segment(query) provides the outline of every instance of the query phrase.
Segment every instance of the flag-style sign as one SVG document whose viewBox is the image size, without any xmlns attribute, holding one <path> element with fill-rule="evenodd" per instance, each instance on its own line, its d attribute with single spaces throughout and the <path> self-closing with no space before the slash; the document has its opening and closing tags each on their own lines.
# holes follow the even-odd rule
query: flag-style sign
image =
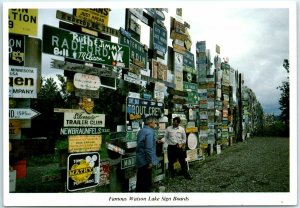
<svg viewBox="0 0 300 208">
<path fill-rule="evenodd" d="M 29 108 L 10 108 L 9 111 L 9 119 L 31 119 L 39 115 L 41 114 L 37 111 L 33 109 Z"/>
</svg>

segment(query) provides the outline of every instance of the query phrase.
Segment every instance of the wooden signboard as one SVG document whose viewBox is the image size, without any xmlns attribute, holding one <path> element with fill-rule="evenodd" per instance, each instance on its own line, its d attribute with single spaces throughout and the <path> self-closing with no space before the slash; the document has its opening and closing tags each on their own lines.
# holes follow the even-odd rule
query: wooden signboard
<svg viewBox="0 0 300 208">
<path fill-rule="evenodd" d="M 129 47 L 124 45 L 118 44 L 88 35 L 78 33 L 67 30 L 54 27 L 47 25 L 43 25 L 43 52 L 50 54 L 64 57 L 72 59 L 84 61 L 93 63 L 102 64 L 119 67 L 129 67 Z"/>
<path fill-rule="evenodd" d="M 69 149 L 68 147 L 69 152 L 73 153 L 74 152 L 84 152 L 99 151 L 101 147 L 102 140 L 102 136 L 100 135 L 69 135 L 71 136 L 68 136 Z"/>
<path fill-rule="evenodd" d="M 73 82 L 75 87 L 80 89 L 89 90 L 98 90 L 100 87 L 100 80 L 98 76 L 91 75 L 79 73 L 75 73 Z"/>
<path fill-rule="evenodd" d="M 112 10 L 108 8 L 81 8 L 79 9 L 75 9 L 75 16 L 77 16 L 90 21 L 107 26 L 108 25 L 109 13 Z"/>
<path fill-rule="evenodd" d="M 107 134 L 111 131 L 109 129 L 98 127 L 64 127 L 60 129 L 60 134 L 63 135 L 100 135 Z"/>
<path fill-rule="evenodd" d="M 91 90 L 81 89 L 75 88 L 75 96 L 78 97 L 84 97 L 95 98 L 99 98 L 99 91 L 97 90 Z"/>
<path fill-rule="evenodd" d="M 105 114 L 95 114 L 79 113 L 65 112 L 64 115 L 64 127 L 104 127 L 105 125 Z"/>
<path fill-rule="evenodd" d="M 22 34 L 26 35 L 37 36 L 38 16 L 38 9 L 9 9 L 9 22 L 8 20 L 9 32 L 12 33 Z"/>
</svg>

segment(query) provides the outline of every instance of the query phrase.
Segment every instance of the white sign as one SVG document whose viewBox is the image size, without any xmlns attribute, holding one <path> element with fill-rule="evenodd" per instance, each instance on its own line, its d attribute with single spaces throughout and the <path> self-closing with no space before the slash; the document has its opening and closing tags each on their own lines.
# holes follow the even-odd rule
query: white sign
<svg viewBox="0 0 300 208">
<path fill-rule="evenodd" d="M 65 112 L 64 115 L 64 127 L 105 127 L 105 114 L 95 114 L 79 113 Z"/>
<path fill-rule="evenodd" d="M 100 78 L 97 76 L 85 74 L 79 73 L 75 73 L 74 78 L 74 85 L 76 88 L 88 90 L 98 90 L 100 86 Z"/>
<path fill-rule="evenodd" d="M 37 69 L 35 68 L 30 67 L 14 66 L 10 66 L 9 69 L 9 97 L 16 98 L 37 98 L 37 89 L 36 91 L 37 85 Z"/>
<path fill-rule="evenodd" d="M 31 119 L 39 115 L 40 115 L 40 113 L 32 109 L 28 108 L 29 109 L 21 108 L 12 108 L 10 109 L 9 110 L 9 119 Z"/>
</svg>

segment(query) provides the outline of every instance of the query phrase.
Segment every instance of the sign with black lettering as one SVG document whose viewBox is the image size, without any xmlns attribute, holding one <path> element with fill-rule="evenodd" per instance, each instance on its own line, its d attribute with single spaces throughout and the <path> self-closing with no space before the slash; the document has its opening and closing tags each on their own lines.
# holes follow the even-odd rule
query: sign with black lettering
<svg viewBox="0 0 300 208">
<path fill-rule="evenodd" d="M 8 16 L 9 22 L 9 31 L 10 33 L 14 33 L 28 35 L 35 36 L 37 35 L 38 17 L 38 9 L 9 9 L 9 18 Z"/>
<path fill-rule="evenodd" d="M 151 115 L 153 116 L 160 117 L 161 113 L 161 111 L 162 113 L 164 108 L 163 103 L 159 102 L 142 99 L 128 97 L 127 100 L 127 110 L 128 120 L 135 120 L 144 118 Z"/>
<path fill-rule="evenodd" d="M 68 191 L 73 191 L 80 190 L 96 186 L 100 183 L 100 156 L 98 152 L 89 152 L 87 153 L 80 153 L 70 154 L 68 158 L 67 169 L 68 172 L 67 177 L 67 187 Z"/>
<path fill-rule="evenodd" d="M 64 127 L 104 127 L 105 125 L 105 114 L 95 114 L 79 113 L 65 112 L 64 115 Z"/>
<path fill-rule="evenodd" d="M 25 37 L 26 36 L 17 34 L 9 33 L 9 65 L 20 66 L 24 66 L 25 60 Z"/>
<path fill-rule="evenodd" d="M 36 88 L 37 88 L 36 84 L 37 76 L 37 69 L 35 68 L 28 67 L 14 66 L 10 66 L 9 69 L 9 74 L 10 72 L 9 79 L 9 97 L 16 98 L 36 98 L 37 96 L 37 92 Z"/>
<path fill-rule="evenodd" d="M 108 8 L 89 8 L 91 9 L 85 8 L 81 8 L 79 9 L 75 9 L 75 15 L 82 18 L 107 26 L 108 25 L 109 13 L 112 10 Z"/>
<path fill-rule="evenodd" d="M 43 27 L 43 52 L 72 59 L 85 61 L 100 64 L 104 64 L 112 66 L 129 68 L 129 47 L 124 45 L 118 44 L 91 36 L 78 33 L 67 30 L 45 25 Z"/>
<path fill-rule="evenodd" d="M 153 26 L 153 44 L 154 50 L 157 50 L 158 54 L 164 56 L 167 50 L 167 30 L 164 28 L 160 26 L 156 23 L 154 21 Z"/>
<path fill-rule="evenodd" d="M 146 67 L 148 54 L 143 44 L 137 41 L 133 38 L 129 38 L 121 34 L 119 41 L 120 44 L 128 46 L 130 49 L 130 58 L 132 61 L 132 63 L 142 68 L 144 68 Z"/>
</svg>

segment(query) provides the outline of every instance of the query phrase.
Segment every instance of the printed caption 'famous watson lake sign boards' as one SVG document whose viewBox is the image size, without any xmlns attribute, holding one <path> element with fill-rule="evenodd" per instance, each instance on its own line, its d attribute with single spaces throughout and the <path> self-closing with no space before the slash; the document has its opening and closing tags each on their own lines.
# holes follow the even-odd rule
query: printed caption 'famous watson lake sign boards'
<svg viewBox="0 0 300 208">
<path fill-rule="evenodd" d="M 85 61 L 100 64 L 104 64 L 113 66 L 129 68 L 129 47 L 127 46 L 100 39 L 95 37 L 74 32 L 67 30 L 54 27 L 46 25 L 43 25 L 43 52 L 46 53 L 73 59 Z"/>
</svg>

